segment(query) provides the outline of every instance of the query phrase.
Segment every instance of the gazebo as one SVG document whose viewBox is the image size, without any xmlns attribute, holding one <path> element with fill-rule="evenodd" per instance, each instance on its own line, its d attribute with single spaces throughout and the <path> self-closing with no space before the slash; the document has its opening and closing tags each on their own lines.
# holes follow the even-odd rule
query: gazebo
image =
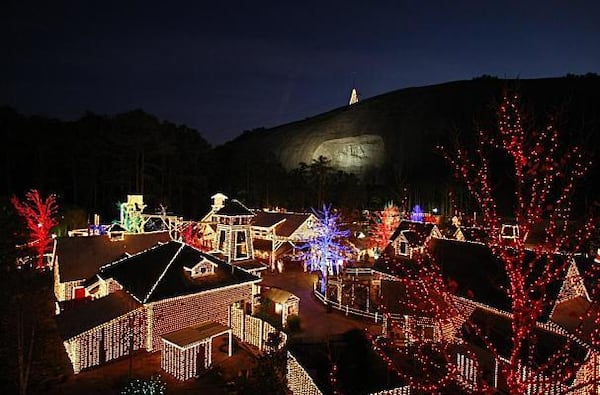
<svg viewBox="0 0 600 395">
<path fill-rule="evenodd" d="M 168 333 L 162 336 L 163 349 L 161 359 L 161 368 L 178 379 L 183 381 L 198 376 L 200 372 L 209 367 L 212 363 L 212 340 L 216 337 L 228 333 L 229 337 L 228 348 L 228 356 L 232 356 L 232 329 L 219 323 L 209 321 L 203 323 Z"/>
</svg>

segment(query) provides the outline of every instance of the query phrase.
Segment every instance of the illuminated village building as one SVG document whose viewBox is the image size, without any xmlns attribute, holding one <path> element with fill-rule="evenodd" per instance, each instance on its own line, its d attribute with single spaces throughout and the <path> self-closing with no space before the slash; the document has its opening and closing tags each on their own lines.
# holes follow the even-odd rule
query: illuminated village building
<svg viewBox="0 0 600 395">
<path fill-rule="evenodd" d="M 130 233 L 125 228 L 115 229 L 113 233 L 94 236 L 60 238 L 56 240 L 54 260 L 58 326 L 75 373 L 127 355 L 137 350 L 161 351 L 161 368 L 182 381 L 196 376 L 212 364 L 213 339 L 227 335 L 231 354 L 232 335 L 263 350 L 268 335 L 276 331 L 270 324 L 251 316 L 261 301 L 260 273 L 268 267 L 254 258 L 252 223 L 255 214 L 237 200 L 218 194 L 213 197 L 214 204 L 207 218 L 211 220 L 216 238 L 209 253 L 172 239 L 171 231 Z M 271 290 L 265 293 L 264 300 L 270 299 L 284 326 L 288 316 L 298 314 L 299 298 L 284 290 Z M 123 210 L 125 222 L 135 222 L 140 210 Z"/>
<path fill-rule="evenodd" d="M 262 300 L 268 300 L 272 302 L 273 310 L 274 314 L 281 316 L 281 323 L 283 327 L 287 324 L 287 318 L 290 316 L 299 314 L 299 305 L 300 299 L 292 293 L 282 289 L 271 287 L 262 291 Z"/>
<path fill-rule="evenodd" d="M 100 235 L 76 237 L 59 237 L 54 240 L 53 256 L 54 290 L 58 302 L 74 299 L 84 298 L 95 294 L 95 288 L 86 287 L 88 279 L 93 278 L 102 266 L 121 258 L 141 252 L 159 243 L 167 242 L 171 240 L 168 232 L 156 232 L 137 234 L 126 233 L 121 230 Z"/>
<path fill-rule="evenodd" d="M 252 238 L 251 222 L 254 216 L 253 212 L 236 199 L 229 199 L 223 202 L 223 206 L 214 213 L 214 217 L 216 220 L 216 240 L 211 253 L 216 256 L 235 266 L 242 268 L 258 276 L 267 266 L 254 258 L 254 252 Z"/>
<path fill-rule="evenodd" d="M 390 238 L 391 247 L 392 247 L 396 255 L 412 257 L 414 251 L 423 252 L 426 245 L 431 238 L 438 238 L 443 237 L 436 224 L 413 221 L 409 221 L 405 220 L 400 222 L 398 227 Z"/>
<path fill-rule="evenodd" d="M 199 223 L 204 244 L 211 247 L 206 250 L 211 251 L 236 265 L 241 265 L 247 269 L 254 270 L 258 274 L 267 267 L 276 270 L 278 260 L 286 256 L 292 256 L 296 253 L 298 248 L 308 241 L 314 234 L 313 225 L 317 219 L 313 213 L 298 213 L 282 211 L 251 210 L 237 200 L 231 199 L 220 192 L 211 197 L 213 201 L 210 212 L 205 215 Z"/>
<path fill-rule="evenodd" d="M 252 309 L 252 303 L 256 299 L 253 291 L 260 278 L 246 271 L 177 241 L 170 241 L 100 267 L 92 282 L 97 287 L 96 300 L 82 302 L 61 313 L 56 319 L 75 373 L 80 371 L 126 355 L 132 350 L 167 351 L 163 358 L 163 369 L 183 380 L 195 376 L 210 363 L 210 341 L 216 336 L 231 332 L 223 327 L 231 328 L 231 310 L 236 307 L 243 311 Z M 187 329 L 189 343 L 182 340 L 182 331 Z M 187 362 L 182 365 L 179 360 L 183 355 Z M 192 361 L 205 361 L 194 366 Z M 194 326 L 197 333 L 189 339 L 194 332 Z"/>
<path fill-rule="evenodd" d="M 415 302 L 407 291 L 399 269 L 404 273 L 418 263 L 410 257 L 396 253 L 397 249 L 389 248 L 386 255 L 375 263 L 373 270 L 373 283 L 377 288 L 386 312 L 383 329 L 387 337 L 401 348 L 424 342 L 444 342 L 455 345 L 456 362 L 462 378 L 471 378 L 463 383 L 465 391 L 473 387 L 475 378 L 482 376 L 496 388 L 502 391 L 506 389 L 499 364 L 509 357 L 512 315 L 510 300 L 503 289 L 508 281 L 498 262 L 487 245 L 479 242 L 468 242 L 433 237 L 429 242 L 433 258 L 442 270 L 442 275 L 448 283 L 455 304 L 460 310 L 459 314 L 442 314 L 443 319 L 430 308 L 420 303 L 435 303 L 440 296 L 430 289 L 423 290 L 428 296 L 425 301 Z M 584 281 L 580 274 L 589 268 L 592 258 L 578 254 L 569 264 L 568 272 L 565 280 L 556 279 L 545 288 L 545 296 L 550 303 L 542 310 L 535 332 L 539 342 L 532 363 L 540 365 L 561 347 L 568 345 L 568 357 L 571 364 L 579 369 L 571 382 L 548 385 L 551 380 L 543 376 L 533 377 L 527 391 L 531 394 L 543 393 L 558 394 L 571 387 L 574 394 L 590 394 L 590 385 L 578 387 L 593 377 L 600 377 L 599 355 L 592 334 L 597 326 L 599 305 L 590 292 L 595 285 Z M 496 347 L 500 363 L 490 351 L 481 347 L 466 320 L 482 330 Z M 465 350 L 478 354 L 479 372 Z M 556 255 L 553 259 L 568 259 L 564 256 Z M 527 374 L 529 368 L 523 365 L 523 374 Z M 544 265 L 543 261 L 536 264 Z"/>
<path fill-rule="evenodd" d="M 285 255 L 294 255 L 298 248 L 308 241 L 314 235 L 313 225 L 317 219 L 313 213 L 300 213 L 269 211 L 257 211 L 252 221 L 253 248 L 255 252 L 255 256 L 265 262 L 274 270 L 276 262 Z"/>
</svg>

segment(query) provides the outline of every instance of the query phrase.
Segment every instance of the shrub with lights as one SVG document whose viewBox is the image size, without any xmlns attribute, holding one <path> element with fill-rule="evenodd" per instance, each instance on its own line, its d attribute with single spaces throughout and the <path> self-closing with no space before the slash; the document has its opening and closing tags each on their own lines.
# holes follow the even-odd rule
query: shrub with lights
<svg viewBox="0 0 600 395">
<path fill-rule="evenodd" d="M 166 386 L 165 382 L 161 379 L 160 375 L 156 376 L 152 376 L 149 380 L 138 379 L 134 379 L 128 382 L 122 390 L 120 395 L 162 395 L 166 394 Z"/>
</svg>

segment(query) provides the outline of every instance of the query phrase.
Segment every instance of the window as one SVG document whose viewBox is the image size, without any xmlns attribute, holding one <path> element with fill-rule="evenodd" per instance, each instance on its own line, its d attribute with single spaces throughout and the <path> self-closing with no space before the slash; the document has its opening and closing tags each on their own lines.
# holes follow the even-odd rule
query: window
<svg viewBox="0 0 600 395">
<path fill-rule="evenodd" d="M 195 278 L 207 276 L 214 274 L 215 270 L 215 265 L 208 260 L 204 259 L 204 260 L 195 265 L 193 268 L 184 268 L 184 270 L 190 271 L 191 278 Z"/>
<path fill-rule="evenodd" d="M 118 232 L 109 232 L 109 240 L 112 241 L 120 241 L 124 240 L 124 232 L 116 231 Z"/>
<path fill-rule="evenodd" d="M 407 255 L 407 243 L 405 242 L 400 242 L 399 253 L 403 255 Z"/>
<path fill-rule="evenodd" d="M 248 257 L 248 253 L 246 233 L 245 231 L 237 231 L 236 233 L 235 246 L 236 244 L 235 258 L 233 259 L 244 259 Z"/>
<path fill-rule="evenodd" d="M 477 371 L 473 360 L 467 356 L 459 353 L 457 355 L 457 367 L 461 377 L 464 381 L 468 388 L 473 389 L 476 379 Z"/>
<path fill-rule="evenodd" d="M 74 299 L 81 299 L 86 297 L 86 291 L 84 287 L 80 286 L 76 287 L 75 287 L 73 291 L 74 293 Z"/>
<path fill-rule="evenodd" d="M 224 247 L 225 246 L 226 232 L 225 230 L 221 230 L 220 232 L 218 246 L 218 251 L 225 252 Z"/>
</svg>

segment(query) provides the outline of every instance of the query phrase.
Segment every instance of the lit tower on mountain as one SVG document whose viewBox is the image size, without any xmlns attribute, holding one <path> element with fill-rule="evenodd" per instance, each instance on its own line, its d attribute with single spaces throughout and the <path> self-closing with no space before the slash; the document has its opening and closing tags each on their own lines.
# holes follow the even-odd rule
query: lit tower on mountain
<svg viewBox="0 0 600 395">
<path fill-rule="evenodd" d="M 350 98 L 349 103 L 349 105 L 352 105 L 359 102 L 359 96 L 357 91 L 356 88 L 353 87 Z"/>
</svg>

